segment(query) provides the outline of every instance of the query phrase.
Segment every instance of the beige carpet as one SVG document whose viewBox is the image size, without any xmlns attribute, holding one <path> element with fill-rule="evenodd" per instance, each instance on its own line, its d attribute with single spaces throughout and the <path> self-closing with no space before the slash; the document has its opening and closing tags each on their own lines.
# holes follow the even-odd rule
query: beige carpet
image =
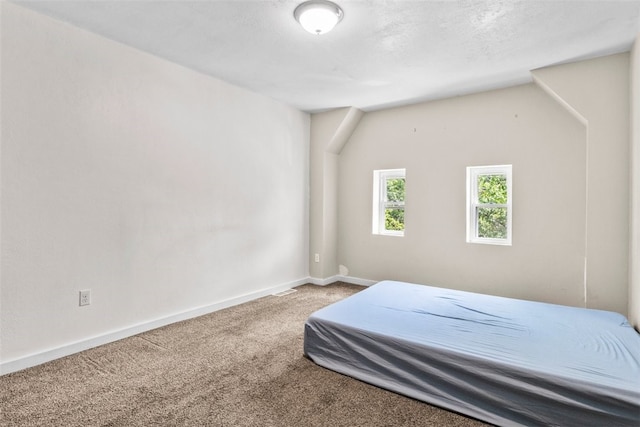
<svg viewBox="0 0 640 427">
<path fill-rule="evenodd" d="M 322 368 L 305 358 L 302 353 L 304 320 L 314 311 L 358 291 L 360 287 L 339 283 L 323 287 L 303 285 L 296 292 L 282 297 L 269 296 L 252 302 L 158 329 L 29 369 L 0 377 L 0 426 L 479 426 L 483 423 L 378 388 Z"/>
</svg>

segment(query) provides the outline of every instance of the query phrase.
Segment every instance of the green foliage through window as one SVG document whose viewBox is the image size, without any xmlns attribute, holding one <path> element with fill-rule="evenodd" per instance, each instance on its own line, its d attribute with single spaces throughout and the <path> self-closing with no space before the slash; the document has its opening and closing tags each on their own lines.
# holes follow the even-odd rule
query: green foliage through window
<svg viewBox="0 0 640 427">
<path fill-rule="evenodd" d="M 512 165 L 472 166 L 467 167 L 467 229 L 466 238 L 467 242 L 496 245 L 512 246 Z"/>
<path fill-rule="evenodd" d="M 503 239 L 507 239 L 507 208 L 502 206 L 490 207 L 479 206 L 476 211 L 478 228 L 477 233 L 478 237 Z M 499 205 L 504 205 L 508 203 L 507 182 L 507 177 L 504 175 L 479 175 L 477 178 L 478 204 Z"/>
<path fill-rule="evenodd" d="M 478 226 L 478 237 L 485 238 L 507 239 L 507 208 L 478 208 L 477 214 Z"/>
<path fill-rule="evenodd" d="M 387 230 L 400 231 L 404 230 L 404 209 L 385 209 L 385 229 Z"/>
<path fill-rule="evenodd" d="M 507 204 L 507 179 L 505 175 L 479 175 L 477 184 L 478 186 L 478 203 L 485 204 L 483 203 L 492 204 Z"/>
<path fill-rule="evenodd" d="M 404 211 L 405 189 L 405 178 L 391 178 L 386 180 L 385 229 L 391 231 L 404 231 Z"/>
</svg>

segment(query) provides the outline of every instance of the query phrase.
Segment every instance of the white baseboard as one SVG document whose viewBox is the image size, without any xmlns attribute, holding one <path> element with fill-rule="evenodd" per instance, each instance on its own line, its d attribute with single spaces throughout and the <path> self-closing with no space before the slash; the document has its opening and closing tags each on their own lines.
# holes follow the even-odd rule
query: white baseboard
<svg viewBox="0 0 640 427">
<path fill-rule="evenodd" d="M 309 283 L 311 283 L 315 285 L 324 286 L 339 281 L 339 276 L 335 275 L 337 276 L 333 276 L 324 279 L 311 277 L 309 279 Z"/>
<path fill-rule="evenodd" d="M 336 275 L 323 279 L 310 277 L 308 282 L 317 285 L 324 286 L 338 281 L 353 284 L 364 286 L 370 286 L 378 282 L 374 280 L 365 279 L 349 276 Z"/>
<path fill-rule="evenodd" d="M 379 282 L 377 280 L 373 280 L 360 278 L 349 276 L 338 276 L 340 281 L 348 283 L 353 284 L 364 286 L 371 286 Z"/>
<path fill-rule="evenodd" d="M 203 306 L 128 327 L 71 343 L 58 347 L 11 360 L 0 362 L 0 376 L 35 366 L 82 351 L 135 335 L 167 325 L 200 316 L 266 296 L 305 284 L 310 282 L 310 278 L 306 277 L 298 280 L 253 292 L 212 304 Z"/>
</svg>

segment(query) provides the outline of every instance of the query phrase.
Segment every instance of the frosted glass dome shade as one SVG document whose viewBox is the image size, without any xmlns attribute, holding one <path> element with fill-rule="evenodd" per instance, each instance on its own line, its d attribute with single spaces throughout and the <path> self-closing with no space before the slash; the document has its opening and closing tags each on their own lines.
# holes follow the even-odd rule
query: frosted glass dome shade
<svg viewBox="0 0 640 427">
<path fill-rule="evenodd" d="M 319 35 L 324 34 L 332 30 L 335 26 L 343 17 L 343 13 L 339 6 L 332 2 L 321 0 L 311 0 L 301 4 L 294 10 L 294 16 L 303 28 L 310 33 Z"/>
</svg>

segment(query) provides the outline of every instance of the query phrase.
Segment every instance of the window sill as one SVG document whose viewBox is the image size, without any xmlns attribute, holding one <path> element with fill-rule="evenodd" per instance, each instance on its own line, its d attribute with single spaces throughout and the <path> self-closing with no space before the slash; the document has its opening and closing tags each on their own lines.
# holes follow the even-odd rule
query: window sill
<svg viewBox="0 0 640 427">
<path fill-rule="evenodd" d="M 383 233 L 373 233 L 373 235 L 383 236 L 398 237 L 404 237 L 404 233 L 396 233 L 387 232 Z"/>
<path fill-rule="evenodd" d="M 469 239 L 468 238 L 467 243 L 480 244 L 490 245 L 505 246 L 512 246 L 512 244 L 511 240 L 503 239 Z"/>
</svg>

